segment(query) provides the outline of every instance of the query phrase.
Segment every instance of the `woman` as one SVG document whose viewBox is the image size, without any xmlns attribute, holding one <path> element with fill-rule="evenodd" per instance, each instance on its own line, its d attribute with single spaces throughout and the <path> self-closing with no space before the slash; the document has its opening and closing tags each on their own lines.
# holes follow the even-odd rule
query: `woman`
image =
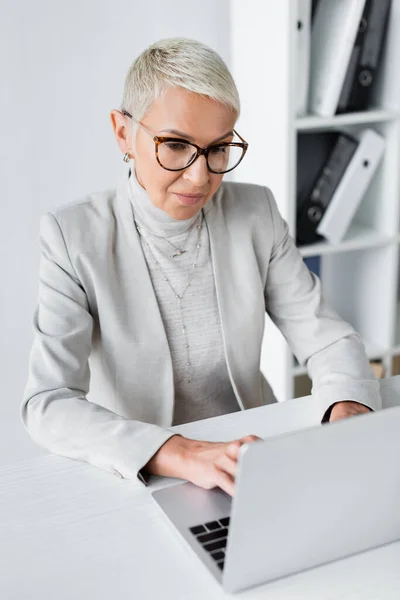
<svg viewBox="0 0 400 600">
<path fill-rule="evenodd" d="M 361 342 L 354 330 L 323 303 L 319 280 L 307 270 L 269 189 L 251 184 L 222 183 L 224 174 L 237 166 L 244 157 L 248 145 L 234 129 L 239 113 L 239 95 L 229 71 L 219 56 L 205 45 L 186 39 L 166 39 L 151 46 L 138 57 L 127 74 L 121 110 L 111 111 L 111 121 L 119 147 L 129 168 L 116 189 L 95 194 L 41 217 L 41 256 L 39 298 L 33 321 L 35 333 L 22 409 L 23 421 L 33 439 L 53 452 L 88 462 L 124 477 L 145 482 L 146 473 L 180 477 L 206 488 L 218 486 L 232 495 L 239 445 L 256 440 L 256 435 L 226 443 L 199 442 L 174 434 L 168 428 L 173 425 L 275 402 L 271 389 L 259 370 L 265 310 L 283 332 L 300 362 L 306 364 L 314 383 L 313 392 L 322 419 L 332 420 L 380 408 L 379 386 L 372 373 Z"/>
</svg>

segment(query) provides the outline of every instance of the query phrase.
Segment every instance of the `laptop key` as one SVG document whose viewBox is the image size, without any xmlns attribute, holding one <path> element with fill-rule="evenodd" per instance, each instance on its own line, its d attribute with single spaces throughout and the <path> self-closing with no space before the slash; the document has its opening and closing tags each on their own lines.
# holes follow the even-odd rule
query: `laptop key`
<svg viewBox="0 0 400 600">
<path fill-rule="evenodd" d="M 204 533 L 207 531 L 203 525 L 198 525 L 200 526 L 195 526 L 190 528 L 190 530 L 194 535 L 198 535 L 199 534 Z"/>
<path fill-rule="evenodd" d="M 228 527 L 230 522 L 230 517 L 225 517 L 227 518 L 222 518 L 221 517 L 220 522 L 224 527 Z"/>
<path fill-rule="evenodd" d="M 208 552 L 212 552 L 212 551 L 221 549 L 226 548 L 227 543 L 227 539 L 225 538 L 220 540 L 206 544 L 203 546 Z"/>
<path fill-rule="evenodd" d="M 222 551 L 215 551 L 217 552 L 212 552 L 211 555 L 214 559 L 214 560 L 219 561 L 225 558 L 225 553 Z"/>
<path fill-rule="evenodd" d="M 206 523 L 205 522 L 205 527 L 210 531 L 214 530 L 222 528 L 221 527 L 221 525 L 217 522 L 219 521 L 214 521 Z"/>
<path fill-rule="evenodd" d="M 199 535 L 197 539 L 200 543 L 204 543 L 212 541 L 223 537 L 227 537 L 228 533 L 228 529 L 224 528 L 225 529 L 220 529 L 212 532 L 201 535 Z"/>
<path fill-rule="evenodd" d="M 221 561 L 217 563 L 218 566 L 222 571 L 224 566 L 224 561 Z"/>
</svg>

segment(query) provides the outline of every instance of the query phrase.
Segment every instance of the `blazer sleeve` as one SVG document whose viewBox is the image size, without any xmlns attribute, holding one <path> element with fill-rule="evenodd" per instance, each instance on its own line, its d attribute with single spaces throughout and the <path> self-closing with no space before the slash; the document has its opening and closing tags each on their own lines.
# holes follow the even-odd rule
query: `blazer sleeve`
<svg viewBox="0 0 400 600">
<path fill-rule="evenodd" d="M 40 244 L 41 254 L 39 274 L 38 302 L 33 317 L 34 339 L 30 354 L 28 379 L 25 387 L 21 413 L 22 420 L 32 439 L 53 453 L 85 461 L 122 477 L 147 483 L 139 471 L 155 453 L 174 433 L 155 425 L 127 419 L 86 399 L 90 383 L 89 358 L 93 325 L 86 294 L 72 266 L 60 227 L 54 215 L 47 213 L 40 220 Z"/>
<path fill-rule="evenodd" d="M 274 239 L 265 288 L 266 311 L 284 336 L 293 352 L 301 364 L 306 364 L 308 373 L 313 383 L 312 392 L 320 408 L 322 418 L 336 401 L 352 400 L 361 403 L 373 410 L 379 409 L 382 405 L 379 382 L 375 377 L 369 363 L 362 340 L 355 330 L 324 302 L 319 278 L 308 270 L 299 251 L 289 233 L 288 226 L 280 214 L 271 190 L 266 188 Z"/>
</svg>

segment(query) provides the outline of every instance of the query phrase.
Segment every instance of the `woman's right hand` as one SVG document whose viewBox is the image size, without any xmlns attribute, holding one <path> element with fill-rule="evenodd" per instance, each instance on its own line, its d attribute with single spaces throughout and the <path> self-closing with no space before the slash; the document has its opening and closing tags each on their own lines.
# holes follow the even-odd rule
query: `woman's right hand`
<svg viewBox="0 0 400 600">
<path fill-rule="evenodd" d="M 212 442 L 192 440 L 176 434 L 168 440 L 151 459 L 143 469 L 152 474 L 185 479 L 205 489 L 219 487 L 233 497 L 234 491 L 234 486 L 239 450 L 244 443 L 250 443 L 261 439 L 253 434 L 230 442 Z"/>
</svg>

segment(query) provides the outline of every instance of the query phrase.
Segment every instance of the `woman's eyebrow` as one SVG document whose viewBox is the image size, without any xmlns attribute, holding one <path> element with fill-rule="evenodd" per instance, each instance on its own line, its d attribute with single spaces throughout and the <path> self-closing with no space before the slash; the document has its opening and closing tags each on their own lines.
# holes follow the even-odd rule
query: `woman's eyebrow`
<svg viewBox="0 0 400 600">
<path fill-rule="evenodd" d="M 161 130 L 161 133 L 171 133 L 194 142 L 195 141 L 193 137 L 187 134 L 174 129 L 164 129 L 166 130 Z M 213 142 L 210 143 L 213 144 L 229 136 L 233 136 L 235 132 L 231 130 L 213 141 Z"/>
</svg>

